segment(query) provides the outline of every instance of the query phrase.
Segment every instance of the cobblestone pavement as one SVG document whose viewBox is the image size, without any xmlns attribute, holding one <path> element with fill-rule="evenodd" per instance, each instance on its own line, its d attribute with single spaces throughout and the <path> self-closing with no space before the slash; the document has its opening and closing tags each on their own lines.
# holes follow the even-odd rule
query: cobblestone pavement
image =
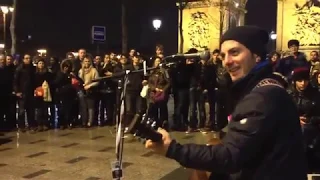
<svg viewBox="0 0 320 180">
<path fill-rule="evenodd" d="M 60 179 L 93 180 L 101 179 L 106 180 L 111 179 L 111 164 L 115 159 L 115 135 L 112 127 L 104 127 L 102 128 L 63 130 L 65 131 L 55 130 L 33 134 L 27 133 L 20 134 L 13 132 L 0 137 L 0 168 L 1 180 L 36 179 L 42 180 L 51 179 Z M 186 180 L 188 175 L 188 171 L 175 162 L 160 156 L 144 148 L 143 144 L 136 139 L 130 137 L 125 139 L 123 159 L 124 173 L 124 180 Z M 175 132 L 171 135 L 183 143 L 195 143 L 204 144 L 213 134 L 204 135 L 200 133 L 196 133 L 188 135 L 180 132 Z"/>
<path fill-rule="evenodd" d="M 33 134 L 12 132 L 0 137 L 0 180 L 15 180 L 24 179 L 55 180 L 59 179 L 64 180 L 74 179 L 79 180 L 95 180 L 100 179 L 107 180 L 111 180 L 111 164 L 115 159 L 115 137 L 114 128 L 110 127 L 99 127 L 91 129 L 53 130 Z M 160 156 L 144 148 L 143 144 L 136 139 L 130 137 L 125 139 L 124 147 L 123 162 L 124 180 L 186 180 L 188 176 L 188 171 L 175 162 Z M 188 135 L 181 132 L 173 132 L 172 136 L 177 139 L 182 143 L 194 143 L 203 144 L 215 134 L 210 133 L 206 135 L 199 133 L 195 133 Z M 173 104 L 170 100 L 169 105 L 170 114 L 172 114 Z"/>
<path fill-rule="evenodd" d="M 103 127 L 90 129 L 54 130 L 32 134 L 28 133 L 20 133 L 12 132 L 0 137 L 0 157 L 0 169 L 1 179 L 5 180 L 16 179 L 77 179 L 82 180 L 107 179 L 111 179 L 111 164 L 115 159 L 115 136 L 113 127 Z M 143 144 L 136 139 L 130 137 L 125 139 L 123 157 L 124 165 L 124 179 L 133 180 L 166 180 L 187 179 L 188 172 L 177 163 L 173 161 L 160 156 L 144 148 Z M 193 142 L 200 143 L 205 143 L 210 135 L 204 135 L 200 133 L 196 133 L 189 135 L 175 132 L 171 135 L 183 143 Z"/>
</svg>

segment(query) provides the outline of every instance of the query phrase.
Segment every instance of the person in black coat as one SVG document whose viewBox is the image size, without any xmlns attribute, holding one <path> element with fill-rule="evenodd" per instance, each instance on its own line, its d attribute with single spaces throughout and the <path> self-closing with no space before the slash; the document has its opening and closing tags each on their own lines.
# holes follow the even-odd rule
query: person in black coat
<svg viewBox="0 0 320 180">
<path fill-rule="evenodd" d="M 10 115 L 10 106 L 7 105 L 9 104 L 11 99 L 10 98 L 12 94 L 12 81 L 11 74 L 10 70 L 8 66 L 6 66 L 5 60 L 5 55 L 1 54 L 0 55 L 0 87 L 1 85 L 0 94 L 0 100 L 1 98 L 0 105 L 0 131 L 5 130 L 10 130 L 14 127 L 11 125 L 15 124 L 14 119 L 8 119 L 10 118 L 9 113 Z"/>
<path fill-rule="evenodd" d="M 319 152 L 320 148 L 320 126 L 319 128 L 320 122 L 320 94 L 317 88 L 313 86 L 310 82 L 310 78 L 309 74 L 310 72 L 308 68 L 295 68 L 292 74 L 292 78 L 293 82 L 291 88 L 289 88 L 289 94 L 293 97 L 294 101 L 297 105 L 300 118 L 300 121 L 303 131 L 306 153 L 308 160 L 308 170 L 310 173 L 319 172 L 320 162 L 320 157 L 317 152 Z"/>
<path fill-rule="evenodd" d="M 14 91 L 18 99 L 18 107 L 19 105 L 18 114 L 18 121 L 19 131 L 24 132 L 25 132 L 25 112 L 27 113 L 27 117 L 28 125 L 30 130 L 33 131 L 36 129 L 36 123 L 34 119 L 34 108 L 33 104 L 34 98 L 34 84 L 35 68 L 31 62 L 31 57 L 29 54 L 25 54 L 23 58 L 23 63 L 19 65 L 16 69 L 14 77 L 13 84 Z"/>
<path fill-rule="evenodd" d="M 168 158 L 175 160 L 185 167 L 212 172 L 210 179 L 214 179 L 217 174 L 225 174 L 225 179 L 240 180 L 281 180 L 285 179 L 306 180 L 307 178 L 306 158 L 304 153 L 302 133 L 297 109 L 292 99 L 283 86 L 274 76 L 271 65 L 265 60 L 266 56 L 266 46 L 269 38 L 267 32 L 257 27 L 251 26 L 241 26 L 229 30 L 223 35 L 221 43 L 221 55 L 224 65 L 232 80 L 230 92 L 233 99 L 228 128 L 228 132 L 222 140 L 222 144 L 206 146 L 208 145 L 187 144 L 183 145 L 172 139 L 166 131 L 161 129 L 158 132 L 162 134 L 162 142 L 158 143 L 150 140 L 146 141 L 146 147 L 154 150 L 164 155 Z M 259 60 L 263 60 L 258 63 L 255 63 Z"/>
<path fill-rule="evenodd" d="M 290 50 L 291 54 L 288 56 L 278 61 L 276 65 L 275 70 L 280 73 L 284 76 L 290 81 L 291 81 L 291 72 L 295 69 L 301 67 L 305 67 L 310 69 L 310 62 L 308 62 L 305 54 L 299 51 L 300 42 L 297 40 L 292 39 L 294 40 L 288 40 L 288 47 Z"/>
<path fill-rule="evenodd" d="M 34 88 L 34 97 L 35 117 L 36 122 L 37 120 L 38 126 L 37 131 L 41 131 L 49 129 L 48 128 L 48 118 L 49 120 L 48 113 L 48 108 L 52 100 L 51 92 L 47 92 L 51 90 L 52 79 L 53 79 L 52 73 L 50 73 L 45 65 L 45 61 L 44 59 L 40 59 L 37 63 L 35 75 Z M 45 90 L 44 86 L 48 87 L 49 88 Z"/>
<path fill-rule="evenodd" d="M 6 58 L 6 68 L 8 69 L 9 73 L 6 77 L 7 78 L 9 78 L 10 85 L 9 83 L 8 87 L 10 92 L 11 92 L 9 96 L 8 95 L 9 101 L 7 105 L 8 111 L 6 115 L 6 119 L 8 123 L 8 129 L 16 129 L 16 125 L 17 121 L 16 116 L 16 110 L 17 98 L 14 93 L 13 86 L 13 80 L 16 68 L 17 68 L 17 65 L 14 64 L 14 60 L 12 56 L 11 55 L 7 55 Z"/>
<path fill-rule="evenodd" d="M 65 129 L 66 127 L 71 128 L 72 126 L 72 118 L 73 112 L 69 110 L 73 107 L 74 100 L 76 97 L 76 90 L 73 85 L 73 79 L 74 75 L 72 75 L 72 60 L 68 59 L 66 59 L 61 62 L 61 72 L 58 72 L 58 73 L 53 83 L 56 88 L 56 96 L 58 104 L 58 113 L 60 129 Z"/>
<path fill-rule="evenodd" d="M 128 83 L 126 89 L 126 94 L 125 98 L 126 102 L 126 108 L 125 108 L 127 112 L 126 115 L 125 123 L 124 123 L 126 126 L 130 124 L 135 114 L 139 113 L 143 113 L 145 110 L 145 103 L 141 97 L 140 94 L 141 91 L 143 86 L 142 84 L 143 80 L 143 74 L 142 72 L 140 73 L 130 73 L 128 76 Z M 141 57 L 136 53 L 135 52 L 132 59 L 132 63 L 126 65 L 124 68 L 127 71 L 135 71 L 143 69 L 143 67 L 141 63 L 140 64 L 140 59 Z"/>
</svg>

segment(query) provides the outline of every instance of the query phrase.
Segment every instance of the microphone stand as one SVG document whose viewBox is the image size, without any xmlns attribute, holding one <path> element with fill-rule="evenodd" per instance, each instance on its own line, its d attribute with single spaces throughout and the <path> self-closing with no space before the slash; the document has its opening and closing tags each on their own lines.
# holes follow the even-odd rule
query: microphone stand
<svg viewBox="0 0 320 180">
<path fill-rule="evenodd" d="M 124 139 L 124 133 L 125 129 L 123 126 L 124 119 L 126 118 L 126 89 L 129 82 L 129 75 L 130 71 L 125 71 L 125 73 L 123 79 L 123 83 L 121 79 L 118 82 L 118 92 L 120 95 L 117 107 L 116 128 L 116 161 L 111 164 L 112 168 L 112 176 L 114 180 L 121 180 L 123 174 L 122 171 L 122 162 L 124 142 L 123 137 Z M 114 76 L 110 77 L 100 78 L 98 81 L 105 79 L 111 78 L 116 76 Z"/>
<path fill-rule="evenodd" d="M 134 71 L 126 70 L 124 75 L 123 82 L 122 84 L 121 81 L 118 84 L 118 88 L 120 95 L 121 93 L 118 108 L 118 112 L 116 126 L 116 133 L 117 131 L 116 140 L 116 161 L 111 165 L 113 166 L 112 171 L 113 178 L 116 180 L 121 180 L 122 176 L 122 165 L 123 155 L 124 139 L 124 135 L 125 127 L 123 127 L 123 123 L 126 118 L 126 92 L 127 86 L 129 83 L 129 75 L 135 73 L 139 73 L 143 72 L 143 68 L 142 70 L 138 70 Z M 154 69 L 156 68 L 152 68 L 150 69 Z"/>
<path fill-rule="evenodd" d="M 112 176 L 114 180 L 121 180 L 122 176 L 122 163 L 123 157 L 124 137 L 124 133 L 125 129 L 123 126 L 124 119 L 126 118 L 126 92 L 127 86 L 129 83 L 129 78 L 130 74 L 141 73 L 142 73 L 146 70 L 149 71 L 161 68 L 168 67 L 164 64 L 154 68 L 141 69 L 132 71 L 128 70 L 126 70 L 124 74 L 123 72 L 116 74 L 112 76 L 104 77 L 93 80 L 96 81 L 101 81 L 107 79 L 124 76 L 123 79 L 123 83 L 120 79 L 118 82 L 118 90 L 120 94 L 120 98 L 117 110 L 116 127 L 116 161 L 112 163 L 111 162 L 112 170 Z"/>
</svg>

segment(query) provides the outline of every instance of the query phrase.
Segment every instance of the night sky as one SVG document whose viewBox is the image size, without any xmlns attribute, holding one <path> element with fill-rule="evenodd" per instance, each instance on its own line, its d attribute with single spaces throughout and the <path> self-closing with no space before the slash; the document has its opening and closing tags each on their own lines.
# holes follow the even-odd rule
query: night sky
<svg viewBox="0 0 320 180">
<path fill-rule="evenodd" d="M 88 49 L 95 54 L 96 45 L 92 45 L 90 41 L 91 31 L 92 25 L 99 25 L 106 26 L 107 30 L 107 43 L 100 45 L 100 51 L 121 51 L 121 0 L 81 0 L 18 0 L 17 15 L 17 23 L 18 51 L 22 53 L 27 52 L 33 52 L 37 48 L 49 48 L 51 52 L 61 56 L 67 51 L 76 50 L 83 47 Z M 128 0 L 127 9 L 127 17 L 129 42 L 129 48 L 136 48 L 143 52 L 152 52 L 157 41 L 161 43 L 165 46 L 166 54 L 172 54 L 177 52 L 178 20 L 178 11 L 174 0 Z M 276 0 L 249 0 L 247 7 L 246 23 L 262 27 L 269 31 L 276 30 Z M 152 26 L 152 18 L 160 18 L 163 23 L 161 29 L 156 33 Z M 11 0 L 0 0 L 0 4 L 3 3 Z M 32 38 L 28 40 L 30 34 Z"/>
</svg>

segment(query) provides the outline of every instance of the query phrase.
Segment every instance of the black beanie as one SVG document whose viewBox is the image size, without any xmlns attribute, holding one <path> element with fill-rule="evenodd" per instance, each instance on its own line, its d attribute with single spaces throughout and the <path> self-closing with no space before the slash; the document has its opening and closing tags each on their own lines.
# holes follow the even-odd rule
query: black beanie
<svg viewBox="0 0 320 180">
<path fill-rule="evenodd" d="M 190 48 L 186 53 L 186 54 L 197 53 L 199 51 L 195 48 Z"/>
<path fill-rule="evenodd" d="M 221 40 L 221 44 L 225 41 L 229 40 L 233 40 L 238 42 L 240 43 L 250 50 L 252 53 L 257 55 L 264 59 L 266 55 L 266 46 L 269 40 L 269 36 L 268 32 L 258 27 L 254 26 L 237 26 L 239 27 L 232 28 L 226 31 L 222 37 Z"/>
<path fill-rule="evenodd" d="M 300 42 L 298 40 L 294 39 L 290 40 L 288 42 L 288 48 L 289 48 L 294 45 L 297 46 L 301 45 L 300 44 Z"/>
</svg>

